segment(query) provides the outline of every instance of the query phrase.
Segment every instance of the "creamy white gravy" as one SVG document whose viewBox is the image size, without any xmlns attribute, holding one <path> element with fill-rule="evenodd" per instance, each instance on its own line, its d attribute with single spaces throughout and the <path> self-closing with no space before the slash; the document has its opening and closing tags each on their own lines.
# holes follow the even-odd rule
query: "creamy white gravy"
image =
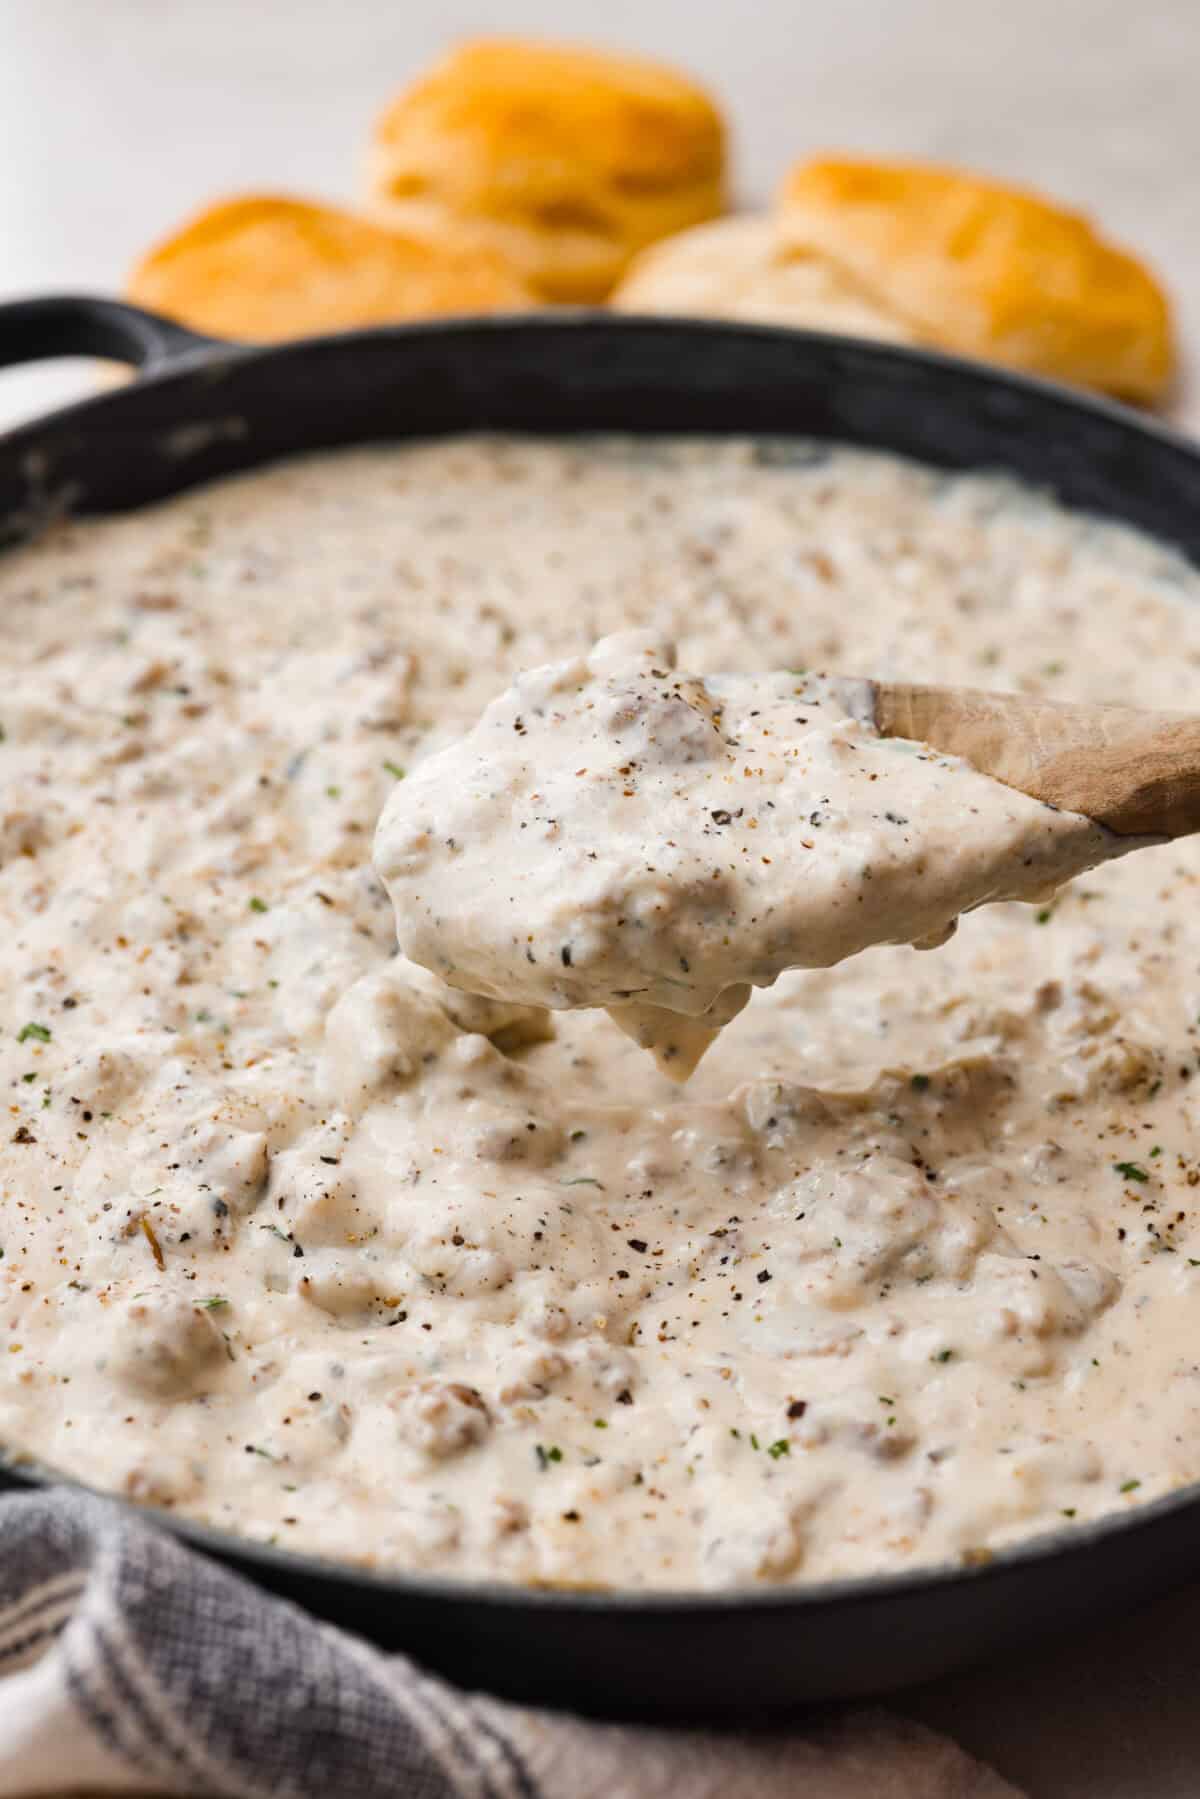
<svg viewBox="0 0 1200 1799">
<path fill-rule="evenodd" d="M 867 683 L 801 672 L 703 677 L 677 672 L 675 650 L 635 631 L 604 638 L 589 654 L 522 674 L 461 741 L 428 758 L 389 798 L 376 835 L 375 863 L 393 898 L 402 953 L 466 992 L 545 1007 L 602 1006 L 680 1080 L 758 986 L 770 986 L 788 969 L 829 967 L 877 943 L 939 947 L 965 912 L 990 901 L 1047 899 L 1064 881 L 1133 846 L 1081 816 L 1047 806 L 920 742 L 882 738 L 873 723 Z"/>
<path fill-rule="evenodd" d="M 683 1587 L 800 1580 L 955 1559 L 1138 1503 L 1200 1476 L 1198 1055 L 1200 1051 L 1200 847 L 1180 842 L 1095 871 L 1043 906 L 975 911 L 935 956 L 877 947 L 833 968 L 783 976 L 730 1023 L 686 1089 L 674 1088 L 605 1018 L 470 999 L 396 956 L 392 907 L 370 864 L 371 835 L 386 797 L 471 724 L 516 670 L 581 655 L 603 634 L 628 627 L 679 641 L 681 666 L 706 673 L 828 667 L 1189 708 L 1200 665 L 1200 578 L 1145 540 L 1066 513 L 1006 481 L 943 478 L 893 460 L 799 445 L 509 442 L 479 439 L 300 461 L 112 521 L 67 525 L 1 564 L 0 1065 L 9 1117 L 0 1146 L 0 1439 L 75 1475 L 267 1541 L 371 1562 L 525 1581 Z"/>
</svg>

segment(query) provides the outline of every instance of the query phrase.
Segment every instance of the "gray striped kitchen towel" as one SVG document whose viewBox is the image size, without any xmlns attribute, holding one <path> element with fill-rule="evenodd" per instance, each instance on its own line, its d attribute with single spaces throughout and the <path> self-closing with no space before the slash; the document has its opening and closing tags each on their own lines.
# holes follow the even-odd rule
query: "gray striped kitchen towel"
<svg viewBox="0 0 1200 1799">
<path fill-rule="evenodd" d="M 599 1724 L 520 1708 L 456 1690 L 400 1657 L 384 1655 L 193 1553 L 122 1506 L 68 1490 L 0 1500 L 0 1797 L 92 1793 L 237 1796 L 241 1799 L 627 1799 L 1011 1799 L 1016 1789 L 941 1737 L 881 1711 L 843 1712 L 791 1733 L 738 1735 Z"/>
</svg>

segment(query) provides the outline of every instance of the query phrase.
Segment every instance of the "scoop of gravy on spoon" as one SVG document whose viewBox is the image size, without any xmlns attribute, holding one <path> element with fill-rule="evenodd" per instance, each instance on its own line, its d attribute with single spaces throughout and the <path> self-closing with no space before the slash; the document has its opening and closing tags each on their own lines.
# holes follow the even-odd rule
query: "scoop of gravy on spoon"
<svg viewBox="0 0 1200 1799">
<path fill-rule="evenodd" d="M 488 997 L 554 1008 L 602 1007 L 676 1079 L 685 1079 L 723 1025 L 786 969 L 826 967 L 878 943 L 934 947 L 948 938 L 962 913 L 1000 899 L 1040 903 L 1071 877 L 1134 848 L 1200 828 L 1200 720 L 1123 708 L 1062 705 L 1015 696 L 792 672 L 698 676 L 677 671 L 673 649 L 635 632 L 601 640 L 589 655 L 528 672 L 490 705 L 470 734 L 421 763 L 391 795 L 376 832 L 375 861 L 395 906 L 400 950 L 453 985 Z"/>
</svg>

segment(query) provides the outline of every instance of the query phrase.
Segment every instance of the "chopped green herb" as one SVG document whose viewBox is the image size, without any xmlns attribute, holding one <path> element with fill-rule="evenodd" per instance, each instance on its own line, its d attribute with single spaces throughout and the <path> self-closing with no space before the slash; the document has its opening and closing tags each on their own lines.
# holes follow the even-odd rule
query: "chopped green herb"
<svg viewBox="0 0 1200 1799">
<path fill-rule="evenodd" d="M 767 1453 L 772 1459 L 777 1460 L 783 1456 L 790 1454 L 790 1444 L 788 1440 L 781 1438 L 767 1446 Z"/>
<path fill-rule="evenodd" d="M 929 1087 L 931 1083 L 928 1074 L 918 1073 L 911 1077 L 910 1085 L 914 1091 L 921 1092 L 926 1091 Z"/>
<path fill-rule="evenodd" d="M 1149 1179 L 1148 1171 L 1138 1163 L 1130 1161 L 1115 1162 L 1113 1166 L 1114 1170 L 1127 1180 L 1145 1184 Z"/>
<path fill-rule="evenodd" d="M 941 1363 L 946 1363 L 952 1358 L 954 1351 L 948 1347 L 934 1354 L 931 1358 L 934 1362 Z"/>
<path fill-rule="evenodd" d="M 879 1403 L 889 1407 L 894 1405 L 896 1402 L 894 1398 L 889 1396 L 879 1396 Z"/>
<path fill-rule="evenodd" d="M 1044 925 L 1050 922 L 1053 917 L 1053 908 L 1047 907 L 1038 911 L 1036 915 L 1036 923 L 1040 925 Z"/>
<path fill-rule="evenodd" d="M 52 1034 L 49 1028 L 39 1022 L 26 1022 L 17 1035 L 18 1044 L 29 1040 L 33 1040 L 43 1043 L 50 1043 Z"/>
<path fill-rule="evenodd" d="M 213 1295 L 202 1302 L 205 1310 L 213 1311 L 228 1307 L 230 1302 L 226 1297 L 219 1295 Z"/>
<path fill-rule="evenodd" d="M 406 771 L 404 767 L 390 760 L 385 760 L 382 765 L 385 771 L 392 775 L 395 779 L 399 780 L 405 778 Z"/>
<path fill-rule="evenodd" d="M 603 1183 L 594 1177 L 576 1177 L 560 1182 L 565 1187 L 571 1187 L 579 1185 L 588 1185 L 605 1191 Z"/>
<path fill-rule="evenodd" d="M 1161 1145 L 1154 1145 L 1151 1149 L 1149 1153 L 1151 1159 L 1159 1157 L 1162 1153 Z"/>
<path fill-rule="evenodd" d="M 600 1419 L 594 1419 L 594 1428 L 603 1430 L 608 1428 L 608 1424 L 606 1420 Z"/>
<path fill-rule="evenodd" d="M 1141 1484 L 1140 1479 L 1133 1478 L 1121 1483 L 1119 1490 L 1122 1493 L 1130 1492 L 1139 1488 Z"/>
<path fill-rule="evenodd" d="M 328 785 L 325 790 L 328 797 L 332 799 L 336 799 L 340 797 L 342 789 L 337 785 Z"/>
<path fill-rule="evenodd" d="M 563 1451 L 558 1447 L 553 1445 L 548 1447 L 538 1444 L 534 1448 L 540 1471 L 545 1471 L 551 1463 L 560 1463 L 563 1459 Z"/>
<path fill-rule="evenodd" d="M 756 1451 L 759 1450 L 760 1446 L 757 1436 L 752 1432 L 749 1439 L 752 1446 Z"/>
<path fill-rule="evenodd" d="M 1073 1519 L 1076 1515 L 1076 1508 L 1063 1508 L 1061 1514 L 1064 1518 Z"/>
<path fill-rule="evenodd" d="M 22 1081 L 27 1084 L 34 1082 L 37 1078 L 37 1071 L 29 1071 L 21 1076 Z"/>
<path fill-rule="evenodd" d="M 249 899 L 249 909 L 256 913 L 265 913 L 269 910 L 267 904 L 260 897 L 254 896 Z"/>
</svg>

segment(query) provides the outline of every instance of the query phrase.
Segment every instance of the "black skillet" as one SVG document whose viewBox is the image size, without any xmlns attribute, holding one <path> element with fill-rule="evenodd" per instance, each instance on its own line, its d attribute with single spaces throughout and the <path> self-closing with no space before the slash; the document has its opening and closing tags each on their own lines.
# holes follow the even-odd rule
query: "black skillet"
<svg viewBox="0 0 1200 1799">
<path fill-rule="evenodd" d="M 19 538 L 60 513 L 123 510 L 295 451 L 464 430 L 791 433 L 888 449 L 945 468 L 1000 468 L 1054 491 L 1063 502 L 1140 526 L 1200 563 L 1200 451 L 1122 410 L 1027 380 L 926 353 L 774 329 L 582 315 L 555 315 L 383 329 L 262 349 L 217 346 L 127 306 L 66 297 L 0 306 L 0 365 L 54 356 L 100 355 L 137 365 L 142 378 L 0 437 L 0 540 Z M 1002 1551 L 985 1563 L 765 1592 L 639 1595 L 542 1592 L 403 1575 L 378 1577 L 330 1562 L 254 1546 L 156 1513 L 159 1523 L 263 1585 L 386 1646 L 409 1650 L 461 1682 L 508 1696 L 613 1715 L 732 1715 L 776 1711 L 806 1700 L 890 1689 L 997 1655 L 1032 1649 L 1052 1633 L 1123 1611 L 1200 1571 L 1200 1486 L 1138 1509 Z M 0 1485 L 25 1488 L 49 1477 L 11 1464 L 0 1468 Z M 620 1582 L 620 1542 L 614 1542 L 614 1578 Z"/>
</svg>

